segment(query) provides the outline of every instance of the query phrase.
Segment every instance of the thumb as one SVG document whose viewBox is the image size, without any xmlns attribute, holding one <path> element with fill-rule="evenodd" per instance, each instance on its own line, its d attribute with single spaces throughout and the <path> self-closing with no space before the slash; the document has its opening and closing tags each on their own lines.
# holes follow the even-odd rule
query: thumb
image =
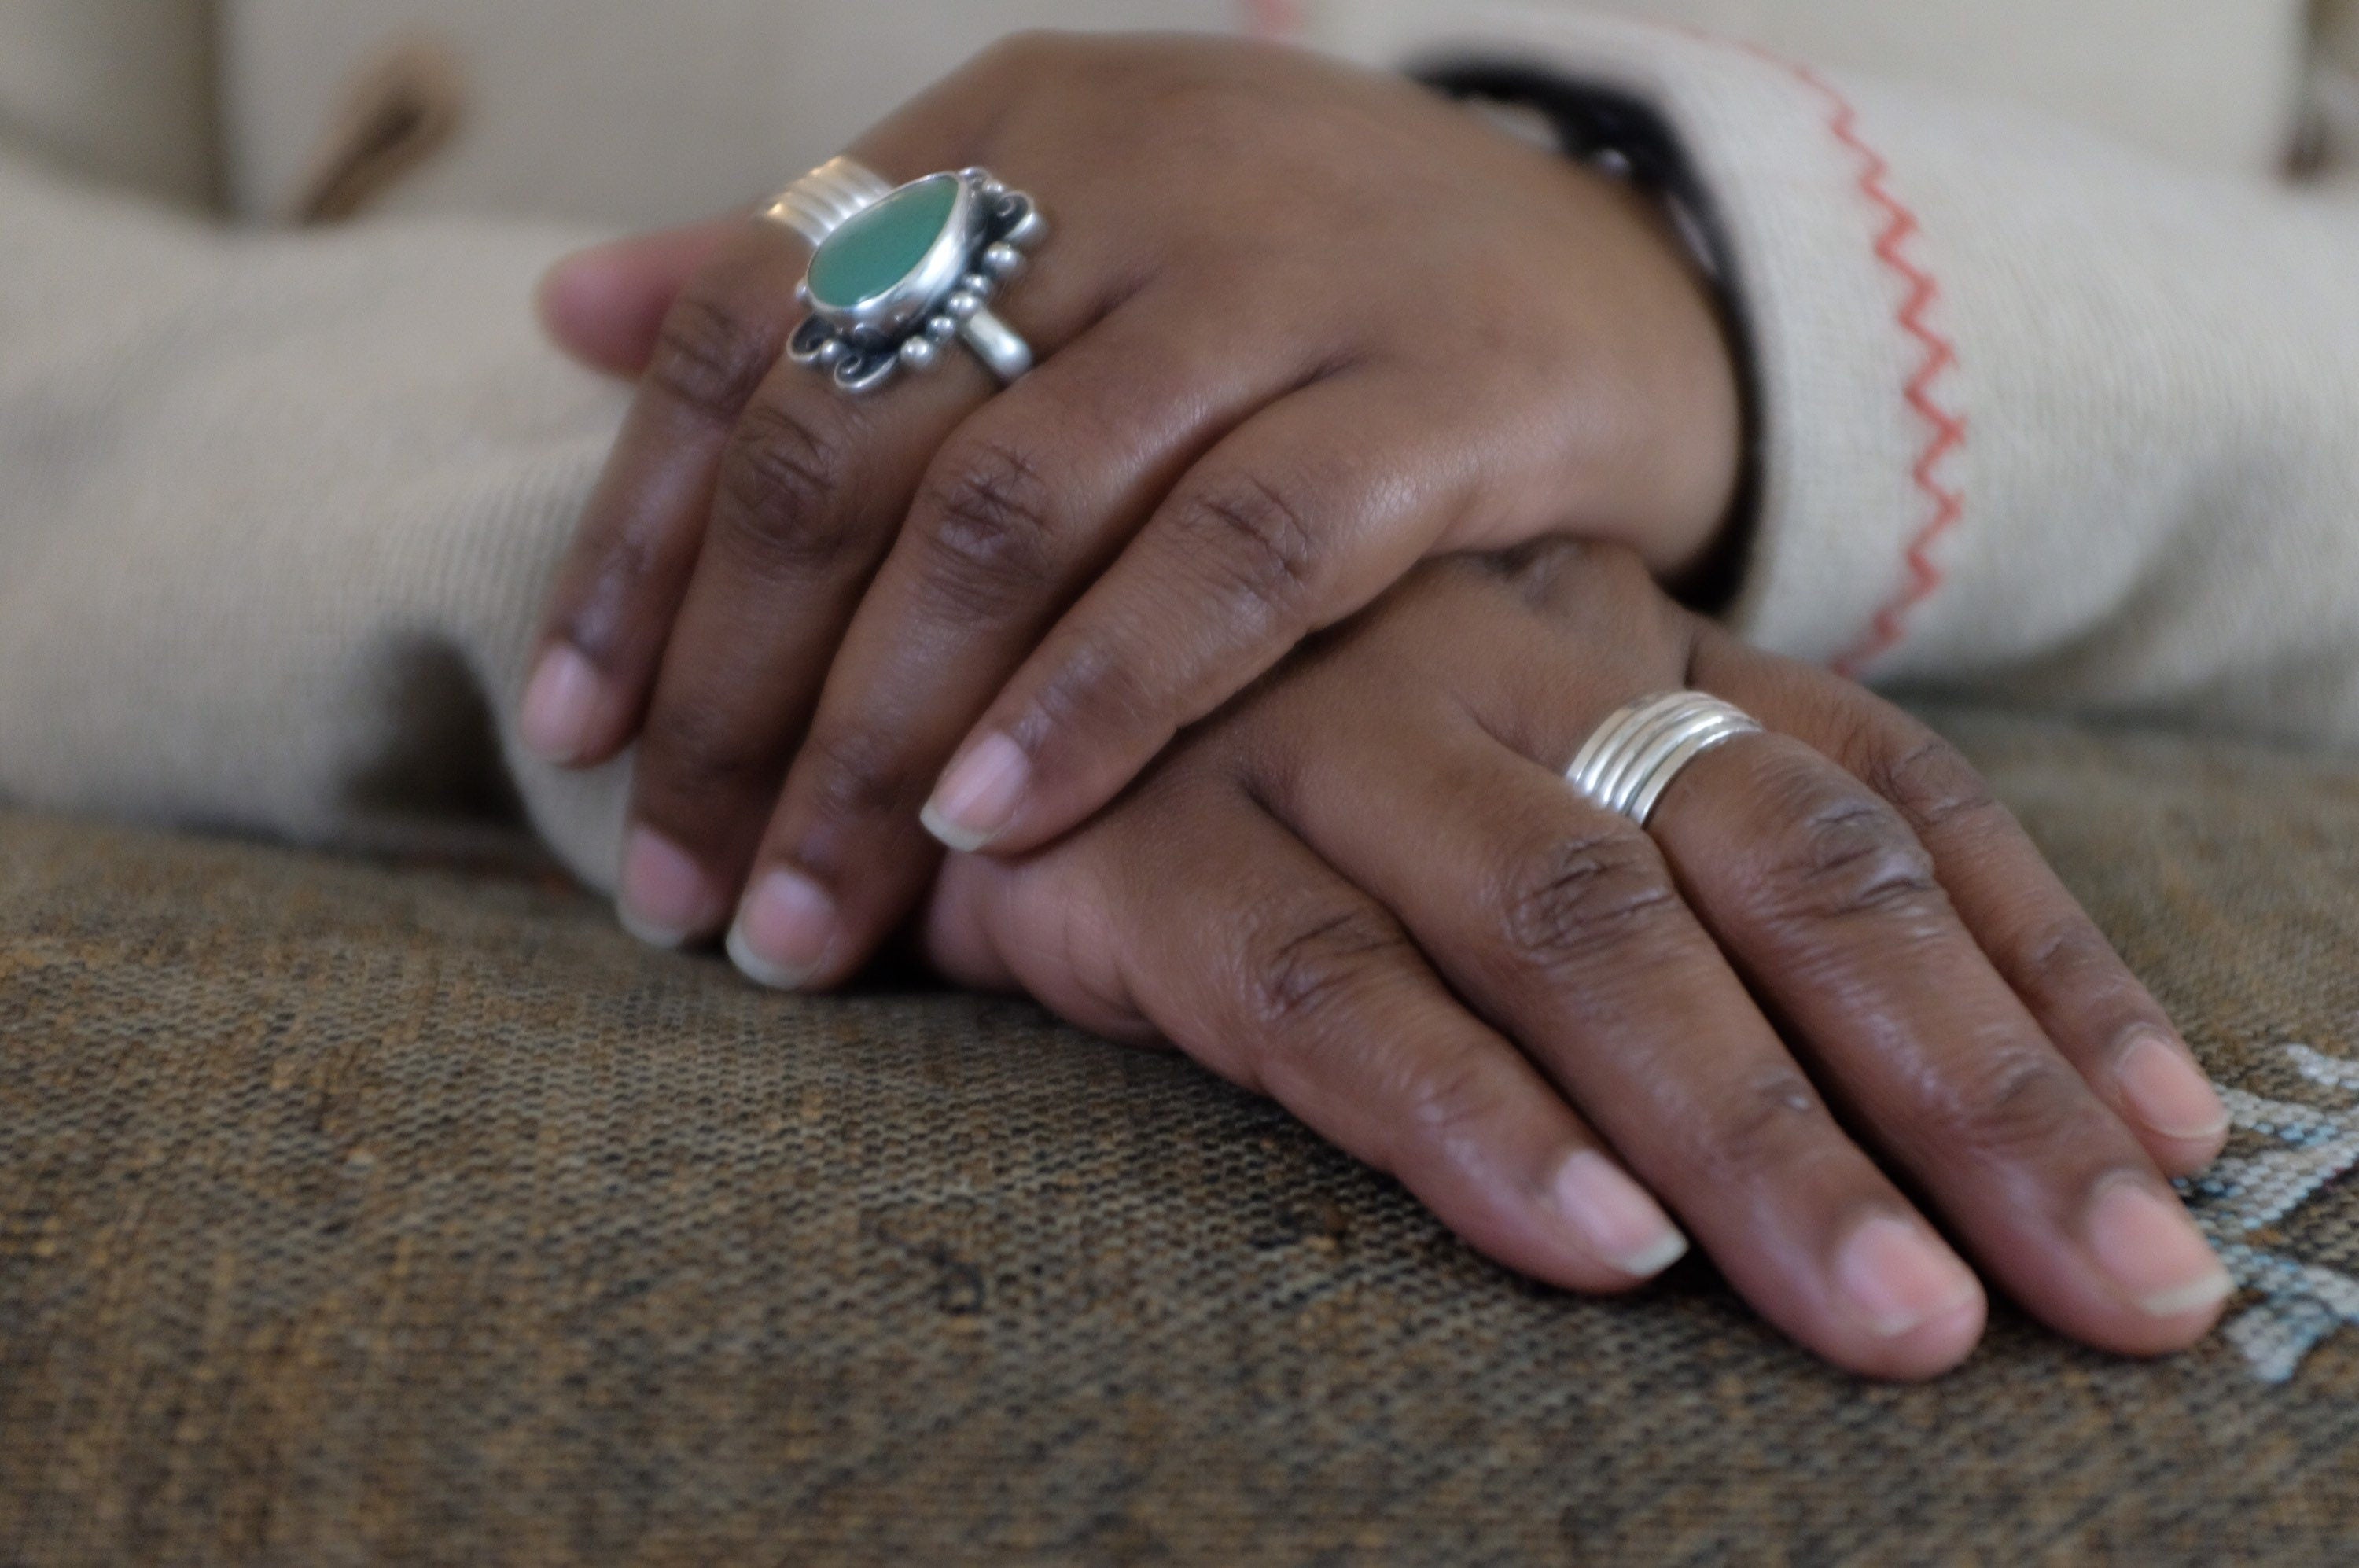
<svg viewBox="0 0 2359 1568">
<path fill-rule="evenodd" d="M 667 313 L 690 279 L 744 226 L 742 214 L 689 226 L 633 236 L 582 251 L 557 263 L 543 278 L 538 292 L 538 310 L 544 327 L 562 350 L 593 368 L 625 377 L 636 378 L 648 363 Z"/>
</svg>

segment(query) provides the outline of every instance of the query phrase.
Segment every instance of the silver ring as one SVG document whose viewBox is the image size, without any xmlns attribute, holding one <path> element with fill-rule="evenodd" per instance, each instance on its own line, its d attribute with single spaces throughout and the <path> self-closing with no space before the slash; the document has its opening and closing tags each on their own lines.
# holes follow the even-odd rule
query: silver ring
<svg viewBox="0 0 2359 1568">
<path fill-rule="evenodd" d="M 988 309 L 990 300 L 1019 273 L 1048 231 L 1035 201 L 978 169 L 929 175 L 896 188 L 855 160 L 840 157 L 793 184 L 760 214 L 803 236 L 814 252 L 797 296 L 810 312 L 790 338 L 788 354 L 799 363 L 830 372 L 838 387 L 852 393 L 875 390 L 904 372 L 931 369 L 951 341 L 963 342 L 1004 386 L 1024 375 L 1036 361 L 1028 343 Z"/>
<path fill-rule="evenodd" d="M 893 188 L 877 174 L 854 159 L 840 156 L 797 180 L 760 214 L 766 220 L 791 229 L 815 249 L 842 223 L 890 192 Z"/>
<path fill-rule="evenodd" d="M 1644 829 L 1665 791 L 1685 768 L 1706 753 L 1740 736 L 1762 732 L 1764 726 L 1736 707 L 1703 693 L 1681 691 L 1639 699 L 1616 711 L 1594 731 L 1568 770 L 1566 778 L 1579 794 L 1600 809 L 1621 814 Z"/>
</svg>

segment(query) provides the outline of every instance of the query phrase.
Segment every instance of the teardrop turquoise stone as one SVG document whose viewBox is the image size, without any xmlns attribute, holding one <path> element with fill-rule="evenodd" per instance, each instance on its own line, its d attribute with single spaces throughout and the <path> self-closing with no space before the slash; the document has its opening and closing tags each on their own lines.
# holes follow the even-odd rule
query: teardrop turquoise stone
<svg viewBox="0 0 2359 1568">
<path fill-rule="evenodd" d="M 953 213 L 960 185 L 955 174 L 930 176 L 900 188 L 838 227 L 816 251 L 808 272 L 808 285 L 814 301 L 827 309 L 848 310 L 888 292 L 923 261 Z"/>
</svg>

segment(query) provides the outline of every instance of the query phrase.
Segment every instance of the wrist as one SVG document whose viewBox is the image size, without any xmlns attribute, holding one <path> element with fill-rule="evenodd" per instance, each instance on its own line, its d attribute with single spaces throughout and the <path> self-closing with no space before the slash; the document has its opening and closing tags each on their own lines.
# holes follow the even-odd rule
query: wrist
<svg viewBox="0 0 2359 1568">
<path fill-rule="evenodd" d="M 1654 234 L 1691 286 L 1708 333 L 1683 333 L 1676 365 L 1654 389 L 1666 449 L 1647 455 L 1659 470 L 1658 504 L 1617 529 L 1666 586 L 1690 607 L 1714 612 L 1734 597 L 1752 537 L 1758 489 L 1758 410 L 1750 335 L 1732 281 L 1736 275 L 1731 247 L 1711 196 L 1671 126 L 1647 103 L 1625 93 L 1582 86 L 1520 64 L 1466 60 L 1418 72 L 1419 80 L 1446 95 L 1496 113 L 1507 130 L 1544 143 L 1627 193 L 1629 213 Z"/>
</svg>

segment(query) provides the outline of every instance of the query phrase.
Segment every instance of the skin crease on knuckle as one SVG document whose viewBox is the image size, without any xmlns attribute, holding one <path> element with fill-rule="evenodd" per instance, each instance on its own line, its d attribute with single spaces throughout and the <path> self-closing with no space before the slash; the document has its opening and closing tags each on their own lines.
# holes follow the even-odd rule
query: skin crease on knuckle
<svg viewBox="0 0 2359 1568">
<path fill-rule="evenodd" d="M 652 706 L 643 737 L 643 759 L 637 770 L 635 816 L 665 831 L 676 843 L 691 844 L 715 836 L 721 802 L 747 806 L 781 770 L 784 757 L 737 722 L 734 715 L 711 695 L 674 695 Z"/>
<path fill-rule="evenodd" d="M 1254 1015 L 1278 1033 L 1296 1032 L 1343 993 L 1409 950 L 1406 936 L 1371 906 L 1319 910 L 1257 934 L 1248 942 L 1245 968 Z"/>
<path fill-rule="evenodd" d="M 1921 1083 L 1919 1105 L 1879 1118 L 1890 1137 L 1909 1146 L 1920 1159 L 1953 1166 L 1963 1158 L 1974 1160 L 1996 1176 L 2011 1172 L 2035 1188 L 2049 1189 L 2067 1169 L 2093 1160 L 2099 1168 L 2135 1160 L 2066 1062 L 2040 1041 L 2017 1037 L 1956 1053 Z M 2077 1201 L 2077 1192 L 2067 1192 L 2065 1202 Z M 2067 1184 L 2075 1190 L 2085 1182 L 2076 1179 Z"/>
<path fill-rule="evenodd" d="M 1928 733 L 1918 733 L 1900 749 L 1877 748 L 1875 762 L 1864 771 L 1864 780 L 1874 791 L 1894 804 L 1918 834 L 1925 836 L 1954 828 L 1990 832 L 2014 828 L 2013 818 L 2003 811 L 1983 778 L 1951 744 Z"/>
<path fill-rule="evenodd" d="M 667 317 L 646 375 L 647 386 L 709 423 L 723 424 L 734 418 L 770 370 L 783 341 L 783 327 L 773 328 L 746 320 L 734 306 L 717 295 L 693 292 L 682 296 Z"/>
<path fill-rule="evenodd" d="M 1762 848 L 1750 870 L 1758 900 L 1770 918 L 1803 943 L 1823 940 L 1826 928 L 1870 918 L 1885 930 L 1906 919 L 1928 931 L 1948 917 L 1948 903 L 1927 850 L 1889 805 L 1799 750 L 1782 746 L 1755 765 L 1746 781 L 1748 822 L 1759 829 L 1749 840 Z"/>
<path fill-rule="evenodd" d="M 1396 1037 L 1367 1030 L 1366 1018 L 1423 963 L 1403 931 L 1372 906 L 1299 911 L 1292 923 L 1249 941 L 1239 966 L 1253 1039 L 1236 1078 L 1245 1086 L 1291 1106 L 1335 1105 L 1339 1094 L 1355 1094 L 1365 1104 L 1386 1107 L 1386 1120 L 1358 1141 L 1361 1156 L 1378 1169 L 1399 1176 L 1469 1150 L 1487 1155 L 1505 1110 L 1498 1077 L 1473 1052 L 1440 1059 Z"/>
<path fill-rule="evenodd" d="M 1321 536 L 1305 511 L 1276 485 L 1259 477 L 1244 475 L 1202 485 L 1180 506 L 1176 518 L 1189 538 L 1201 541 L 1203 569 L 1214 575 L 1217 597 L 1241 628 L 1308 630 L 1322 584 Z"/>
<path fill-rule="evenodd" d="M 812 871 L 837 877 L 857 876 L 860 867 L 841 864 L 844 825 L 884 817 L 915 817 L 926 781 L 909 776 L 888 741 L 863 729 L 814 734 L 797 760 L 810 779 L 810 826 L 796 841 L 798 858 Z"/>
<path fill-rule="evenodd" d="M 1017 448 L 997 441 L 947 454 L 940 463 L 945 476 L 930 481 L 917 510 L 931 521 L 926 539 L 938 570 L 929 574 L 929 586 L 966 620 L 996 620 L 1033 602 L 1054 584 L 1059 555 L 1054 498 L 1057 493 L 1042 461 Z"/>
<path fill-rule="evenodd" d="M 1575 982 L 1613 966 L 1661 931 L 1681 904 L 1658 855 L 1636 833 L 1604 832 L 1552 839 L 1540 848 L 1514 855 L 1511 866 L 1500 874 L 1498 949 L 1516 967 L 1556 980 Z"/>
<path fill-rule="evenodd" d="M 584 586 L 569 594 L 554 626 L 556 636 L 602 670 L 614 670 L 636 640 L 659 638 L 661 627 L 647 626 L 635 611 L 658 566 L 656 541 L 642 528 L 633 528 L 610 542 L 595 558 Z"/>
<path fill-rule="evenodd" d="M 772 572 L 789 582 L 819 573 L 838 561 L 851 546 L 859 522 L 842 503 L 856 482 L 856 436 L 831 429 L 784 404 L 758 400 L 745 412 L 723 458 L 718 485 L 734 538 L 741 547 L 741 569 Z"/>
</svg>

